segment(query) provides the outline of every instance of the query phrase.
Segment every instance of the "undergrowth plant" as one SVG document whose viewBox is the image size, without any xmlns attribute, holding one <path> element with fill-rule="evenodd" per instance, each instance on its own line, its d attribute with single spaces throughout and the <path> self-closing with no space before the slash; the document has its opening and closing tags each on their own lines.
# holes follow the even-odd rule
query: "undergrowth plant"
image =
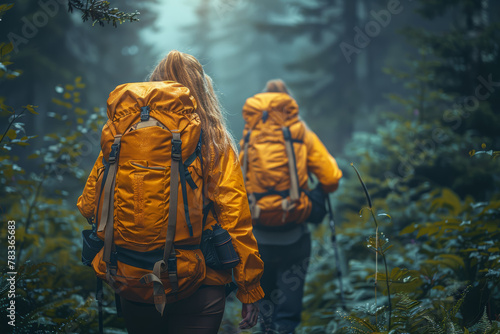
<svg viewBox="0 0 500 334">
<path fill-rule="evenodd" d="M 441 221 L 418 223 L 409 226 L 399 233 L 403 236 L 414 233 L 420 238 L 428 238 L 424 246 L 419 248 L 425 253 L 425 258 L 415 265 L 416 269 L 396 268 L 388 272 L 385 257 L 388 239 L 381 234 L 371 237 L 368 242 L 368 247 L 376 250 L 383 256 L 386 273 L 376 274 L 367 277 L 386 281 L 385 294 L 395 293 L 393 308 L 378 307 L 376 299 L 374 304 L 367 304 L 363 307 L 358 307 L 348 315 L 343 315 L 343 319 L 349 324 L 340 330 L 349 333 L 499 333 L 498 310 L 500 288 L 500 231 L 498 227 L 500 220 L 500 204 L 498 200 L 487 203 L 462 202 L 449 188 L 431 193 L 429 215 L 443 217 Z M 369 193 L 357 169 L 357 175 L 362 185 L 378 232 L 378 224 Z M 380 315 L 386 316 L 386 324 L 377 320 Z"/>
<path fill-rule="evenodd" d="M 450 189 L 437 189 L 429 193 L 421 205 L 427 208 L 423 213 L 429 217 L 429 221 L 416 221 L 401 231 L 391 243 L 377 228 L 385 224 L 378 218 L 387 214 L 377 215 L 370 195 L 364 182 L 359 175 L 369 206 L 360 212 L 371 211 L 377 235 L 366 234 L 370 227 L 367 220 L 358 219 L 358 224 L 341 229 L 339 241 L 349 262 L 348 274 L 345 282 L 349 313 L 342 312 L 339 308 L 338 288 L 334 280 L 333 250 L 329 248 L 324 226 L 315 231 L 317 238 L 314 246 L 318 249 L 314 255 L 315 263 L 311 268 L 306 288 L 304 324 L 301 328 L 304 333 L 430 333 L 434 334 L 455 333 L 500 333 L 499 313 L 500 295 L 500 229 L 500 198 L 494 198 L 488 202 L 477 203 L 470 197 L 463 201 Z M 367 247 L 377 252 L 388 270 L 373 272 L 373 262 L 360 255 Z M 377 291 L 390 297 L 391 310 L 387 303 L 382 306 L 376 298 Z M 373 280 L 386 282 L 373 291 Z M 394 265 L 390 271 L 389 264 Z"/>
<path fill-rule="evenodd" d="M 391 319 L 392 311 L 391 296 L 389 282 L 390 278 L 385 254 L 388 249 L 392 247 L 389 243 L 389 239 L 385 237 L 383 233 L 379 233 L 379 225 L 369 192 L 359 172 L 356 168 L 352 162 L 351 165 L 355 171 L 364 191 L 368 205 L 369 206 L 361 211 L 365 209 L 369 211 L 375 225 L 375 236 L 371 236 L 368 240 L 367 247 L 375 252 L 375 263 L 374 286 L 375 305 L 375 309 L 378 309 L 377 299 L 378 277 L 378 256 L 379 254 L 382 258 L 385 269 L 385 275 L 384 279 L 386 284 L 388 301 L 388 330 L 391 330 Z M 375 326 L 377 326 L 377 316 L 378 312 L 375 312 Z M 380 214 L 390 217 L 387 214 Z"/>
</svg>

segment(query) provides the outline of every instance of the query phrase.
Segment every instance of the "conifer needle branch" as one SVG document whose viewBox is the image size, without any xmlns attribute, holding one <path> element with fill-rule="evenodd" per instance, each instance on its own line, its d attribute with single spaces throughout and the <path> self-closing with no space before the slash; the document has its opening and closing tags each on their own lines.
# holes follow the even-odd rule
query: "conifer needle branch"
<svg viewBox="0 0 500 334">
<path fill-rule="evenodd" d="M 68 0 L 68 8 L 69 12 L 73 12 L 75 9 L 82 12 L 82 21 L 92 20 L 93 24 L 98 23 L 103 27 L 104 22 L 111 23 L 117 28 L 117 23 L 121 23 L 127 21 L 133 22 L 135 21 L 139 21 L 140 12 L 136 11 L 131 13 L 119 11 L 118 8 L 110 8 L 110 1 L 93 0 L 91 1 L 87 0 L 84 5 L 83 0 Z"/>
</svg>

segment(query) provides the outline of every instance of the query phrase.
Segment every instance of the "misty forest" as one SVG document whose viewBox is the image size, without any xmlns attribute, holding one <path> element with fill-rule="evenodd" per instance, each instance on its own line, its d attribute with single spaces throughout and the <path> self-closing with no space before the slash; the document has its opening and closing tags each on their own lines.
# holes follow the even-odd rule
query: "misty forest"
<svg viewBox="0 0 500 334">
<path fill-rule="evenodd" d="M 300 116 L 334 155 L 344 175 L 337 191 L 331 194 L 335 229 L 327 216 L 321 224 L 308 226 L 312 235 L 312 251 L 306 279 L 301 323 L 295 333 L 500 333 L 500 159 L 500 14 L 500 0 L 239 0 L 139 1 L 17 0 L 0 4 L 0 262 L 0 333 L 99 333 L 95 272 L 81 263 L 82 231 L 90 227 L 75 205 L 100 150 L 101 129 L 106 121 L 106 101 L 113 88 L 124 83 L 145 81 L 159 60 L 174 49 L 194 55 L 213 79 L 215 89 L 225 111 L 228 126 L 236 141 L 241 140 L 244 124 L 241 111 L 246 99 L 262 91 L 268 80 L 278 78 L 286 82 L 298 104 Z M 229 295 L 219 333 L 260 333 L 260 326 L 240 331 L 241 307 L 234 294 Z M 116 311 L 113 290 L 104 286 L 104 333 L 126 333 L 123 319 Z M 15 293 L 15 327 L 9 324 L 9 304 Z M 15 230 L 15 252 L 10 252 L 9 241 Z M 15 273 L 15 288 L 9 278 Z"/>
</svg>

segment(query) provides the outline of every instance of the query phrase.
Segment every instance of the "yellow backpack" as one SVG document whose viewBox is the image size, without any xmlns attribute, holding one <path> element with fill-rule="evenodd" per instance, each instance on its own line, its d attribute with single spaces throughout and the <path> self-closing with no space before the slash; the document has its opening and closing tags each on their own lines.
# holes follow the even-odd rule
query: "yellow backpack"
<svg viewBox="0 0 500 334">
<path fill-rule="evenodd" d="M 267 92 L 258 94 L 248 99 L 243 108 L 243 117 L 245 121 L 245 126 L 240 144 L 243 152 L 242 165 L 254 225 L 273 227 L 283 226 L 292 223 L 300 223 L 305 222 L 311 211 L 311 202 L 303 190 L 307 188 L 308 175 L 307 170 L 307 150 L 304 144 L 306 129 L 305 124 L 298 118 L 298 106 L 294 99 L 285 93 Z"/>
<path fill-rule="evenodd" d="M 206 269 L 200 246 L 203 224 L 203 181 L 201 149 L 201 121 L 196 113 L 196 102 L 190 94 L 189 89 L 177 82 L 156 82 L 128 83 L 117 87 L 109 96 L 107 110 L 109 119 L 102 132 L 101 143 L 104 167 L 99 170 L 96 186 L 96 217 L 98 237 L 104 241 L 104 246 L 91 263 L 96 275 L 110 284 L 121 297 L 138 302 L 154 303 L 158 311 L 163 314 L 165 304 L 184 298 L 195 292 L 205 278 Z"/>
</svg>

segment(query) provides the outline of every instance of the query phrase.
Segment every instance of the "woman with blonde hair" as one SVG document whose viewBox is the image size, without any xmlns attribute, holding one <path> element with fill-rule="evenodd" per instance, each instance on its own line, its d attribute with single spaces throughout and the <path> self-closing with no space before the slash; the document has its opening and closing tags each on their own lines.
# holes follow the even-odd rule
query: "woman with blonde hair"
<svg viewBox="0 0 500 334">
<path fill-rule="evenodd" d="M 175 134 L 195 125 L 196 135 L 201 138 L 198 144 L 199 155 L 193 155 L 193 159 L 182 156 L 180 179 L 189 178 L 188 187 L 179 187 L 179 205 L 168 216 L 176 216 L 178 220 L 170 258 L 166 246 L 161 248 L 167 255 L 155 263 L 149 263 L 150 272 L 138 277 L 145 287 L 155 286 L 154 297 L 151 289 L 141 288 L 149 294 L 149 302 L 142 302 L 137 293 L 127 291 L 133 285 L 129 282 L 120 285 L 120 271 L 132 262 L 127 260 L 127 255 L 134 252 L 118 247 L 125 232 L 114 233 L 118 263 L 117 267 L 109 266 L 101 252 L 91 261 L 96 274 L 112 286 L 118 286 L 117 292 L 121 297 L 121 306 L 128 333 L 217 333 L 224 313 L 226 291 L 225 287 L 234 280 L 238 289 L 236 295 L 242 303 L 242 314 L 241 329 L 249 329 L 256 324 L 259 311 L 257 302 L 264 296 L 260 281 L 263 271 L 263 265 L 252 230 L 252 223 L 241 170 L 237 157 L 234 142 L 226 127 L 220 104 L 214 91 L 211 79 L 195 57 L 178 51 L 172 51 L 153 69 L 148 82 L 116 89 L 122 92 L 118 95 L 110 94 L 108 101 L 108 115 L 110 119 L 103 130 L 103 138 L 113 122 L 119 122 L 115 113 L 122 112 L 122 120 L 131 117 L 133 112 L 140 114 L 139 123 L 136 115 L 132 127 L 123 131 L 122 144 L 116 159 L 124 160 L 132 155 L 146 154 L 156 139 L 154 134 L 128 148 L 132 153 L 125 152 L 123 141 L 147 126 L 156 129 L 154 133 L 168 134 L 165 129 L 172 132 L 172 160 L 174 156 Z M 202 235 L 212 226 L 215 239 L 215 225 L 228 232 L 235 254 L 239 260 L 235 266 L 214 269 L 204 264 L 193 272 L 192 265 L 186 274 L 182 274 L 183 253 L 191 252 L 194 261 L 201 258 L 199 247 Z M 126 185 L 133 194 L 128 197 L 133 202 L 131 220 L 143 224 L 147 219 L 144 214 L 149 209 L 154 215 L 160 211 L 166 211 L 164 203 L 159 203 L 156 208 L 147 207 L 148 201 L 135 202 L 141 200 L 149 172 L 165 174 L 170 167 L 155 166 L 151 161 L 142 162 L 142 166 L 134 160 L 127 166 L 118 165 L 118 178 L 121 173 L 120 169 L 133 168 L 131 185 Z M 78 203 L 79 210 L 88 218 L 102 216 L 96 203 L 99 173 L 108 151 L 104 147 L 96 163 Z M 115 209 L 116 230 L 127 222 L 120 221 L 120 209 L 128 204 L 121 199 Z M 200 282 L 188 293 L 182 295 L 183 285 L 189 290 L 194 284 L 183 284 L 187 276 L 199 277 Z M 177 265 L 174 277 L 179 293 L 172 297 L 174 289 L 170 290 L 171 264 Z M 160 237 L 169 239 L 170 220 L 167 227 L 162 225 Z M 165 189 L 157 189 L 159 193 L 169 192 L 167 182 L 156 182 L 155 187 L 162 183 Z M 176 128 L 180 130 L 169 130 L 168 121 L 177 118 Z M 158 144 L 160 150 L 171 143 L 167 140 Z M 182 139 L 182 152 L 190 142 Z M 132 97 L 136 99 L 125 107 L 124 103 Z M 161 96 L 174 96 L 167 102 Z M 138 263 L 136 267 L 147 268 L 145 264 Z M 135 252 L 134 259 L 138 259 L 141 252 Z M 170 178 L 174 177 L 173 161 Z M 159 218 L 167 216 L 166 212 L 160 213 Z M 145 253 L 152 254 L 159 249 L 155 249 Z M 116 192 L 120 191 L 117 178 Z M 196 183 L 197 178 L 201 179 L 199 187 Z M 176 202 L 170 197 L 170 205 Z M 163 154 L 155 161 L 161 161 Z M 190 163 L 194 166 L 182 167 Z M 113 224 L 113 213 L 110 219 Z"/>
</svg>

